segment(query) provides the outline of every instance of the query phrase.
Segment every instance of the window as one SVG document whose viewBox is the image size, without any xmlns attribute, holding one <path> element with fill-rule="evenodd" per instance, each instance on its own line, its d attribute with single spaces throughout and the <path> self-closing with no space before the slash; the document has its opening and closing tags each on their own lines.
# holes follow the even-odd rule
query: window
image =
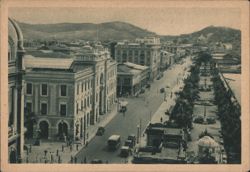
<svg viewBox="0 0 250 172">
<path fill-rule="evenodd" d="M 81 89 L 83 89 L 81 91 L 83 92 L 84 85 L 83 81 L 82 84 L 80 85 L 82 85 Z"/>
<path fill-rule="evenodd" d="M 83 100 L 81 100 L 81 110 L 83 110 Z"/>
<path fill-rule="evenodd" d="M 142 66 L 145 62 L 145 55 L 143 51 L 140 56 L 140 63 Z"/>
<path fill-rule="evenodd" d="M 87 101 L 88 108 L 90 105 L 90 100 L 88 96 Z"/>
<path fill-rule="evenodd" d="M 8 62 L 12 61 L 11 60 L 11 54 L 12 53 L 8 52 Z"/>
<path fill-rule="evenodd" d="M 127 55 L 125 51 L 124 51 L 122 55 L 122 62 L 126 62 L 127 60 Z"/>
<path fill-rule="evenodd" d="M 117 55 L 120 55 L 121 54 L 120 50 L 117 50 Z"/>
<path fill-rule="evenodd" d="M 67 94 L 67 86 L 65 85 L 61 85 L 61 94 L 60 92 L 61 96 L 66 96 Z"/>
<path fill-rule="evenodd" d="M 136 51 L 134 52 L 135 56 L 138 56 L 138 50 L 134 50 Z"/>
<path fill-rule="evenodd" d="M 76 112 L 78 115 L 79 108 L 78 103 L 76 103 Z"/>
<path fill-rule="evenodd" d="M 79 84 L 77 84 L 77 96 L 79 93 Z"/>
<path fill-rule="evenodd" d="M 131 78 L 125 78 L 124 81 L 124 83 L 122 84 L 126 85 L 130 85 L 131 80 L 129 79 Z"/>
<path fill-rule="evenodd" d="M 41 113 L 42 115 L 46 115 L 47 113 L 47 103 L 41 103 Z"/>
<path fill-rule="evenodd" d="M 41 94 L 42 96 L 46 96 L 47 94 L 47 84 L 42 84 L 42 93 Z"/>
<path fill-rule="evenodd" d="M 84 100 L 84 106 L 86 109 L 86 97 Z"/>
<path fill-rule="evenodd" d="M 26 86 L 26 94 L 27 94 L 31 95 L 32 93 L 32 84 L 31 83 L 27 83 Z"/>
<path fill-rule="evenodd" d="M 129 62 L 132 62 L 132 56 L 129 56 Z"/>
<path fill-rule="evenodd" d="M 93 99 L 91 94 L 90 99 L 90 104 L 94 103 L 93 102 Z"/>
<path fill-rule="evenodd" d="M 66 110 L 66 104 L 60 104 L 60 115 L 62 116 L 66 116 L 66 112 L 67 108 Z"/>
<path fill-rule="evenodd" d="M 26 105 L 26 110 L 28 113 L 32 112 L 32 103 L 31 102 L 27 102 Z"/>
</svg>

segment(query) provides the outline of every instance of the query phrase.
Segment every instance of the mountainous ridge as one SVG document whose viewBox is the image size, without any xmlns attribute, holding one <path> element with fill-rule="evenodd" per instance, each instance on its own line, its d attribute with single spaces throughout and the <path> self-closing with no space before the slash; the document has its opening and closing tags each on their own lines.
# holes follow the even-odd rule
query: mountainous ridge
<svg viewBox="0 0 250 172">
<path fill-rule="evenodd" d="M 129 23 L 118 21 L 111 21 L 113 22 L 98 23 L 100 24 L 90 23 L 66 23 L 44 24 L 30 24 L 18 22 L 23 33 L 25 39 L 29 39 L 52 40 L 50 39 L 67 40 L 81 39 L 88 40 L 98 40 L 102 41 L 111 40 L 115 40 L 117 41 L 126 39 L 129 40 L 133 40 L 137 37 L 154 36 L 159 36 L 163 40 L 186 39 L 190 42 L 193 43 L 201 36 L 205 37 L 209 42 L 227 42 L 240 45 L 241 34 L 240 30 L 235 29 L 221 26 L 209 26 L 195 32 L 187 34 L 182 34 L 177 36 L 165 35 L 158 35 L 155 33 L 139 27 Z"/>
<path fill-rule="evenodd" d="M 102 40 L 112 39 L 116 40 L 127 39 L 134 39 L 134 37 L 156 36 L 156 33 L 152 32 L 146 30 L 131 24 L 123 22 L 116 21 L 114 22 L 107 22 L 98 24 L 90 23 L 67 23 L 45 24 L 30 24 L 18 22 L 21 28 L 25 39 L 41 39 L 45 38 L 50 39 L 56 38 L 60 40 L 67 39 L 80 39 L 78 38 L 89 40 L 97 39 Z"/>
</svg>

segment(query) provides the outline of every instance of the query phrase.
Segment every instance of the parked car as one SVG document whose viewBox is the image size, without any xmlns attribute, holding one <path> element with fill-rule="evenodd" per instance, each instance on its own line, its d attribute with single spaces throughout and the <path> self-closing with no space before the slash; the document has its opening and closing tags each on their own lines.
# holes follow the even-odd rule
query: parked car
<svg viewBox="0 0 250 172">
<path fill-rule="evenodd" d="M 161 88 L 160 91 L 160 93 L 164 93 L 165 92 L 165 88 Z"/>
<path fill-rule="evenodd" d="M 127 146 L 132 149 L 134 145 L 133 144 L 132 140 L 126 140 L 124 144 L 124 146 Z"/>
<path fill-rule="evenodd" d="M 122 146 L 120 150 L 120 156 L 123 157 L 128 157 L 130 155 L 131 151 L 129 147 L 127 146 Z"/>
<path fill-rule="evenodd" d="M 105 130 L 105 128 L 103 127 L 99 127 L 96 134 L 98 136 L 102 136 L 104 134 Z"/>
<path fill-rule="evenodd" d="M 203 117 L 199 116 L 194 119 L 194 123 L 197 123 L 202 124 L 204 121 Z"/>
<path fill-rule="evenodd" d="M 102 164 L 103 163 L 102 160 L 98 159 L 93 159 L 91 162 L 91 164 Z"/>
<path fill-rule="evenodd" d="M 216 123 L 216 121 L 214 117 L 209 117 L 206 119 L 208 124 L 212 124 Z"/>
<path fill-rule="evenodd" d="M 130 134 L 127 139 L 127 140 L 131 140 L 133 145 L 134 147 L 136 143 L 136 136 L 134 134 Z"/>
<path fill-rule="evenodd" d="M 148 84 L 147 83 L 146 88 L 150 88 L 151 86 L 152 85 Z"/>
<path fill-rule="evenodd" d="M 141 94 L 145 93 L 145 89 L 142 88 L 140 92 Z"/>
</svg>

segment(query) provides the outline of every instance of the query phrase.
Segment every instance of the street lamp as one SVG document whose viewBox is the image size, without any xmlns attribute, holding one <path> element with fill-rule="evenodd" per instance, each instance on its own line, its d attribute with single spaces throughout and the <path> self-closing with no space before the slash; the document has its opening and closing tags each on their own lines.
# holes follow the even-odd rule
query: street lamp
<svg viewBox="0 0 250 172">
<path fill-rule="evenodd" d="M 138 123 L 137 128 L 137 144 L 139 143 L 139 139 L 140 135 L 139 137 L 140 133 L 140 127 Z"/>
</svg>

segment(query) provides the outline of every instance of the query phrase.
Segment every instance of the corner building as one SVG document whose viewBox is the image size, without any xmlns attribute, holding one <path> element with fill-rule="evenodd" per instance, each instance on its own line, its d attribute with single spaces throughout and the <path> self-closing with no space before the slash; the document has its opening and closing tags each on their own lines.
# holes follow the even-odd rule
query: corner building
<svg viewBox="0 0 250 172">
<path fill-rule="evenodd" d="M 125 42 L 118 42 L 115 47 L 115 58 L 118 63 L 122 63 L 129 62 L 140 65 L 149 67 L 149 79 L 152 81 L 156 78 L 160 71 L 160 51 L 161 47 L 160 40 L 159 38 L 151 37 L 146 38 L 142 39 L 137 39 L 133 42 L 123 41 Z"/>
<path fill-rule="evenodd" d="M 40 129 L 41 138 L 46 139 L 62 139 L 65 135 L 77 140 L 81 140 L 85 143 L 90 135 L 89 130 L 90 127 L 101 121 L 101 115 L 106 115 L 116 110 L 116 80 L 117 66 L 115 61 L 111 59 L 108 51 L 100 46 L 96 48 L 85 46 L 76 54 L 74 58 L 63 59 L 61 58 L 43 58 L 28 56 L 25 57 L 25 64 L 27 72 L 25 79 L 26 83 L 25 92 L 25 106 L 28 111 L 34 113 L 36 119 L 36 123 L 33 127 L 34 132 Z"/>
</svg>

